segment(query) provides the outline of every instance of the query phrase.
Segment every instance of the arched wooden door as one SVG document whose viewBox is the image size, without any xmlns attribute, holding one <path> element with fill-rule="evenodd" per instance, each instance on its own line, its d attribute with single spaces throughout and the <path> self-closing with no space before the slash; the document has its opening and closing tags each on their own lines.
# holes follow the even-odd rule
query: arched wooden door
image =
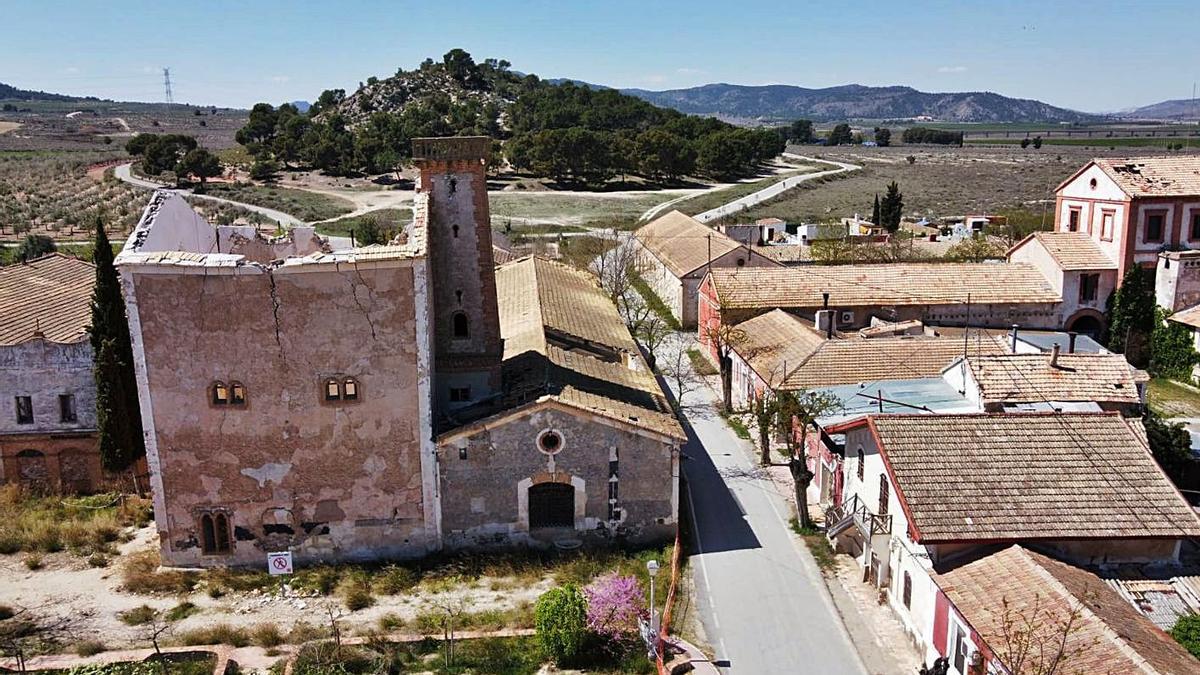
<svg viewBox="0 0 1200 675">
<path fill-rule="evenodd" d="M 531 486 L 528 491 L 529 525 L 530 529 L 557 527 L 574 528 L 574 512 L 575 488 L 569 484 L 547 482 Z"/>
</svg>

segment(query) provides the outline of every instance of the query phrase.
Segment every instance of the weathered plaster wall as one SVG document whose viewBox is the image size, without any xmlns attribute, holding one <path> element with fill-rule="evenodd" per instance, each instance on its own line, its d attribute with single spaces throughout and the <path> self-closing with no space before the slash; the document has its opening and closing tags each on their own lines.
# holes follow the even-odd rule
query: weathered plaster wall
<svg viewBox="0 0 1200 675">
<path fill-rule="evenodd" d="M 423 292 L 423 260 L 403 266 L 377 264 L 305 265 L 268 271 L 260 267 L 156 269 L 133 265 L 124 270 L 126 284 L 133 283 L 135 350 L 143 368 L 139 382 L 149 394 L 148 457 L 156 485 L 156 515 L 165 563 L 178 565 L 264 564 L 266 551 L 292 549 L 299 560 L 417 555 L 436 545 L 436 534 L 428 531 L 421 458 L 423 433 L 428 433 L 428 374 L 418 353 L 427 307 L 419 305 L 425 294 L 414 292 L 414 275 Z M 198 515 L 206 507 L 229 511 L 237 534 L 230 556 L 204 556 L 199 546 Z M 359 383 L 359 401 L 328 404 L 322 395 L 324 378 L 352 375 Z M 210 405 L 209 385 L 215 381 L 243 383 L 248 398 L 245 408 Z"/>
<path fill-rule="evenodd" d="M 4 406 L 0 411 L 0 434 L 92 430 L 96 427 L 95 404 L 95 388 L 92 371 L 92 348 L 87 340 L 69 344 L 62 344 L 35 339 L 16 345 L 0 346 L 0 398 Z M 34 418 L 33 424 L 17 424 L 14 399 L 18 396 L 31 396 Z M 73 422 L 61 422 L 58 396 L 62 394 L 74 395 L 77 420 Z"/>
<path fill-rule="evenodd" d="M 673 443 L 632 432 L 623 426 L 585 414 L 547 406 L 529 414 L 518 415 L 472 435 L 442 442 L 438 451 L 441 482 L 443 537 L 447 546 L 495 545 L 521 541 L 528 535 L 528 508 L 520 493 L 530 485 L 549 480 L 576 485 L 576 499 L 580 501 L 580 480 L 586 495 L 581 513 L 576 513 L 576 529 L 583 535 L 640 542 L 665 540 L 673 536 L 678 504 L 678 456 Z M 564 440 L 562 450 L 552 457 L 538 450 L 536 438 L 545 428 L 559 431 Z M 610 458 L 617 456 L 617 506 L 621 511 L 619 521 L 609 521 Z M 459 454 L 465 448 L 465 460 Z"/>
</svg>

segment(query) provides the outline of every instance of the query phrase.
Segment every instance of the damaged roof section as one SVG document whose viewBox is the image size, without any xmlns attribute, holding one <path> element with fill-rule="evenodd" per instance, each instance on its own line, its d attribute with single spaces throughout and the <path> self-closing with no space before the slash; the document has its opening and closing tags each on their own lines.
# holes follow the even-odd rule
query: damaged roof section
<svg viewBox="0 0 1200 675">
<path fill-rule="evenodd" d="M 683 433 L 657 383 L 617 311 L 589 274 L 552 261 L 528 256 L 497 267 L 496 280 L 504 354 L 502 366 L 503 390 L 499 398 L 452 412 L 453 417 L 440 420 L 444 432 L 546 399 L 668 436 L 683 438 Z"/>
<path fill-rule="evenodd" d="M 231 225 L 213 226 L 197 213 L 178 193 L 161 190 L 155 192 L 118 258 L 119 264 L 137 264 L 218 267 L 258 266 L 267 269 L 309 264 L 350 263 L 424 257 L 424 232 L 408 232 L 398 236 L 396 243 L 334 251 L 328 240 L 317 235 L 314 228 L 306 226 L 296 227 L 281 236 L 265 237 L 253 226 Z"/>
</svg>

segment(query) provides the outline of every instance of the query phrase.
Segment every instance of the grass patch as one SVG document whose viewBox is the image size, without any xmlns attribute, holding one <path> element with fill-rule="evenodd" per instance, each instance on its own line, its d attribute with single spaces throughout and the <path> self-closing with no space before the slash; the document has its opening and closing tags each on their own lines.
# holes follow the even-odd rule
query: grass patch
<svg viewBox="0 0 1200 675">
<path fill-rule="evenodd" d="M 454 664 L 447 667 L 441 640 L 430 639 L 409 643 L 390 643 L 379 639 L 373 640 L 366 645 L 339 648 L 329 641 L 303 647 L 297 659 L 294 675 L 324 675 L 334 672 L 352 675 L 381 672 L 423 672 L 439 674 L 483 672 L 504 675 L 530 675 L 539 672 L 546 660 L 535 638 L 525 637 L 472 639 L 456 641 Z M 653 673 L 653 666 L 642 652 L 636 658 L 612 659 L 588 668 L 589 673 Z"/>
<path fill-rule="evenodd" d="M 828 574 L 835 568 L 836 563 L 834 550 L 822 531 L 814 527 L 802 528 L 799 523 L 798 518 L 792 517 L 789 522 L 792 531 L 802 538 L 822 573 Z"/>
<path fill-rule="evenodd" d="M 750 440 L 751 436 L 749 430 L 738 416 L 722 413 L 723 418 L 727 424 L 734 432 L 737 437 L 743 440 Z"/>
<path fill-rule="evenodd" d="M 335 218 L 354 210 L 354 205 L 347 200 L 328 195 L 290 188 L 243 184 L 209 184 L 205 194 L 282 211 L 306 222 Z"/>
<path fill-rule="evenodd" d="M 153 595 L 166 594 L 178 595 L 191 593 L 198 579 L 197 573 L 174 570 L 159 571 L 160 561 L 159 553 L 153 549 L 136 553 L 126 557 L 121 568 L 123 589 L 132 593 Z"/>
<path fill-rule="evenodd" d="M 1099 135 L 1088 138 L 1070 137 L 1042 137 L 1042 146 L 1070 146 L 1100 148 L 1133 147 L 1167 147 L 1182 143 L 1194 148 L 1197 144 L 1197 140 L 1194 136 L 1190 139 L 1182 137 L 1127 137 L 1123 138 L 1115 137 L 1111 138 Z M 986 145 L 990 146 L 1009 145 L 1020 145 L 1022 138 L 988 138 L 976 139 L 968 138 L 964 142 L 969 145 Z M 1037 152 L 1031 146 L 1028 151 Z"/>
<path fill-rule="evenodd" d="M 705 376 L 714 376 L 718 374 L 716 367 L 697 349 L 689 349 L 687 352 L 688 357 L 691 362 L 693 369 L 698 375 Z"/>
<path fill-rule="evenodd" d="M 176 622 L 187 618 L 201 611 L 196 605 L 188 601 L 183 601 L 178 604 L 166 612 L 165 619 L 170 622 Z"/>
<path fill-rule="evenodd" d="M 143 605 L 118 613 L 120 620 L 127 625 L 134 626 L 144 625 L 150 623 L 157 615 L 157 610 L 147 605 Z"/>
<path fill-rule="evenodd" d="M 680 330 L 681 326 L 678 320 L 663 301 L 640 275 L 632 274 L 630 281 L 632 286 L 642 298 L 648 307 L 665 323 L 673 330 Z"/>
<path fill-rule="evenodd" d="M 1200 417 L 1200 391 L 1190 386 L 1164 378 L 1157 377 L 1150 380 L 1147 390 L 1147 399 L 1149 407 L 1158 415 L 1165 418 L 1182 417 Z"/>
<path fill-rule="evenodd" d="M 254 626 L 250 631 L 250 637 L 253 643 L 257 646 L 265 648 L 272 648 L 283 644 L 286 640 L 285 636 L 276 624 L 272 623 L 262 623 Z"/>
<path fill-rule="evenodd" d="M 349 237 L 352 231 L 358 234 L 355 240 L 360 240 L 365 227 L 369 227 L 368 221 L 372 221 L 378 228 L 380 232 L 385 234 L 385 238 L 389 239 L 412 222 L 412 209 L 404 209 L 381 209 L 358 216 L 342 218 L 333 221 L 321 223 L 316 226 L 317 233 L 328 236 L 340 236 Z"/>
<path fill-rule="evenodd" d="M 141 662 L 123 662 L 82 666 L 67 670 L 40 670 L 35 672 L 45 675 L 157 675 L 164 672 L 155 657 L 151 657 Z M 211 675 L 216 664 L 215 656 L 208 654 L 164 654 L 164 660 L 168 663 L 165 672 L 171 675 Z"/>
<path fill-rule="evenodd" d="M 111 494 L 103 494 L 79 498 L 64 498 L 60 496 L 33 497 L 16 485 L 8 485 L 0 488 L 0 554 L 12 554 L 24 551 L 32 554 L 57 552 L 65 549 L 84 558 L 97 553 L 113 554 L 112 544 L 118 540 L 123 529 L 128 526 L 142 526 L 150 521 L 150 508 L 148 500 Z"/>
<path fill-rule="evenodd" d="M 217 623 L 183 632 L 177 635 L 176 640 L 180 645 L 189 646 L 219 644 L 225 644 L 237 647 L 245 647 L 251 643 L 251 634 L 249 630 L 224 623 Z"/>
<path fill-rule="evenodd" d="M 489 198 L 493 227 L 518 231 L 534 225 L 535 221 L 552 220 L 563 226 L 612 227 L 625 230 L 634 229 L 641 214 L 654 206 L 684 194 L 679 191 L 649 191 L 644 195 L 612 194 L 557 194 L 542 192 L 503 191 L 490 193 Z"/>
<path fill-rule="evenodd" d="M 97 640 L 86 640 L 76 644 L 73 651 L 79 656 L 84 657 L 89 657 L 107 651 L 107 647 L 104 643 Z"/>
</svg>

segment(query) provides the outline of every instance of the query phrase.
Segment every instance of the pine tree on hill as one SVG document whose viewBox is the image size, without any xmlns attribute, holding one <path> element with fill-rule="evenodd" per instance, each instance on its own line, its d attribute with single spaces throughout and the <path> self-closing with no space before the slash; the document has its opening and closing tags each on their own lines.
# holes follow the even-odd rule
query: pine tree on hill
<svg viewBox="0 0 1200 675">
<path fill-rule="evenodd" d="M 145 452 L 137 387 L 134 372 L 131 341 L 125 306 L 114 262 L 114 255 L 102 221 L 98 218 L 95 225 L 95 243 L 93 257 L 96 270 L 95 286 L 93 290 L 90 339 L 93 350 L 99 451 L 103 467 L 109 471 L 123 471 Z"/>
</svg>

